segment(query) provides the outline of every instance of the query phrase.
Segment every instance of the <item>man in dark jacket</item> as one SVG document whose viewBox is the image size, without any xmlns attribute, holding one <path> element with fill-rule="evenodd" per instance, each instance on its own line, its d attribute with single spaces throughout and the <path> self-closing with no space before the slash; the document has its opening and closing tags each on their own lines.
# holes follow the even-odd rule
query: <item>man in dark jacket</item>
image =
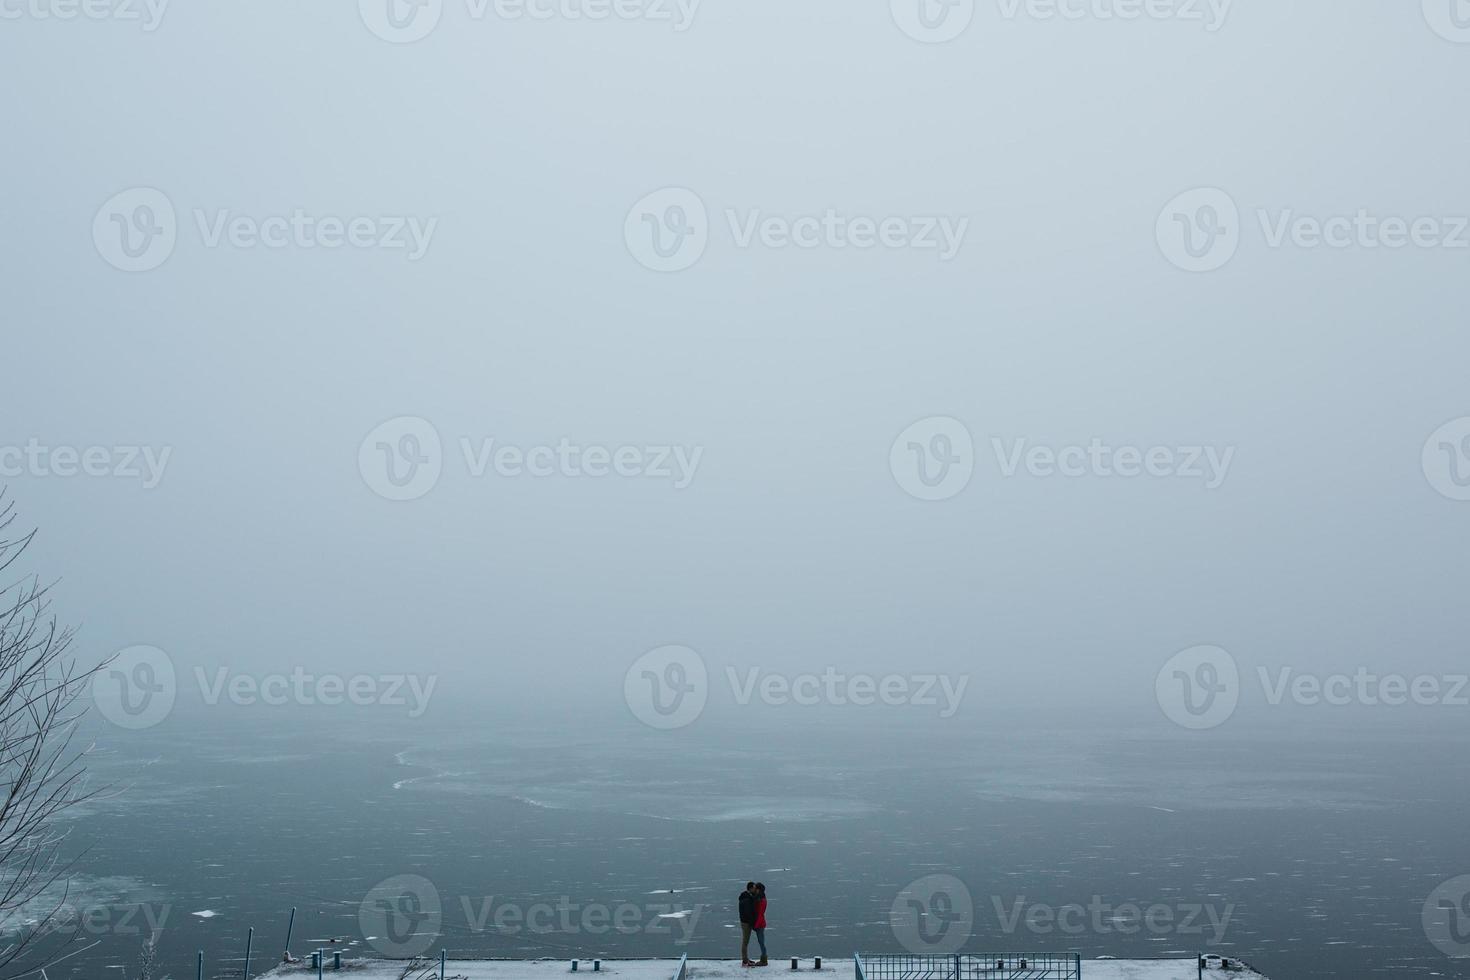
<svg viewBox="0 0 1470 980">
<path fill-rule="evenodd" d="M 748 948 L 751 935 L 757 919 L 757 899 L 755 882 L 751 881 L 747 883 L 746 889 L 740 893 L 738 900 L 738 907 L 741 932 L 741 957 L 743 966 L 754 966 L 748 955 Z"/>
</svg>

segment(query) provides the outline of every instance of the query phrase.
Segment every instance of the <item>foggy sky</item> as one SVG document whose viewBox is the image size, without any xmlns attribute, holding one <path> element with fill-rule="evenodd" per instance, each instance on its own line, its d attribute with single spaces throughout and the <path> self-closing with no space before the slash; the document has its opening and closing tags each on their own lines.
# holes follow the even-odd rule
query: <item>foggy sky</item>
<svg viewBox="0 0 1470 980">
<path fill-rule="evenodd" d="M 1470 249 L 1271 248 L 1256 215 L 1467 215 L 1469 47 L 1436 35 L 1416 3 L 1235 2 L 1219 31 L 1182 21 L 1041 20 L 981 2 L 967 31 L 943 45 L 906 37 L 884 2 L 704 1 L 691 23 L 476 19 L 453 0 L 427 39 L 395 45 L 373 35 L 352 3 L 172 4 L 155 31 L 118 21 L 4 20 L 0 48 L 11 94 L 2 109 L 4 345 L 0 445 L 170 447 L 162 481 L 26 474 L 5 479 L 26 523 L 42 530 L 26 567 L 60 582 L 56 612 L 84 626 L 77 652 L 92 660 L 137 643 L 166 649 L 181 670 L 436 673 L 445 697 L 569 711 L 621 710 L 624 671 L 649 648 L 684 643 L 712 667 L 969 674 L 968 714 L 994 703 L 1089 709 L 1122 704 L 1154 723 L 1154 674 L 1175 651 L 1206 642 L 1228 648 L 1246 670 L 1463 672 L 1470 505 L 1435 492 L 1420 463 L 1430 433 L 1470 411 L 1465 292 Z M 968 217 L 964 246 L 949 262 L 923 250 L 739 247 L 726 216 L 819 214 Z M 427 252 L 207 247 L 194 213 L 264 216 L 294 212 L 438 219 Z M 500 444 L 699 447 L 702 460 L 686 489 L 659 479 L 471 476 L 459 440 Z M 991 443 L 1057 446 L 1233 446 L 1228 478 L 1215 490 L 1190 479 L 1002 476 Z M 1225 189 L 1241 211 L 1240 251 L 1218 272 L 1188 273 L 1160 254 L 1155 221 L 1174 196 L 1197 187 Z M 178 211 L 178 246 L 157 270 L 123 273 L 98 255 L 92 221 L 109 197 L 134 186 L 163 190 Z M 907 426 L 935 415 L 961 420 L 975 440 L 975 475 L 956 497 L 931 503 L 906 494 L 889 468 L 890 445 Z M 709 209 L 710 243 L 693 268 L 660 274 L 641 265 L 623 238 L 630 207 L 663 187 L 693 189 Z M 420 500 L 386 501 L 363 481 L 357 453 L 369 431 L 401 415 L 428 419 L 443 439 L 443 476 Z"/>
</svg>

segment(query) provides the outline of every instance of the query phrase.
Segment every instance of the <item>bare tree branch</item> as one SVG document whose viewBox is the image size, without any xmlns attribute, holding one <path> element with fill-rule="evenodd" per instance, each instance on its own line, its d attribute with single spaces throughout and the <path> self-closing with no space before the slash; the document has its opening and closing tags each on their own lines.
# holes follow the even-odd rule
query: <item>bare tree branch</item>
<svg viewBox="0 0 1470 980">
<path fill-rule="evenodd" d="M 84 760 L 90 747 L 75 749 L 72 741 L 85 705 L 78 701 L 99 667 L 81 671 L 68 654 L 75 633 L 59 625 L 50 609 L 49 588 L 34 577 L 4 579 L 32 542 L 35 532 L 13 537 L 14 505 L 0 488 L 0 923 L 17 923 L 20 927 L 0 938 L 0 974 L 13 977 L 36 973 L 59 958 L 45 956 L 42 940 L 57 935 L 57 915 L 67 904 L 70 865 L 60 859 L 65 811 L 96 796 L 86 788 Z"/>
</svg>

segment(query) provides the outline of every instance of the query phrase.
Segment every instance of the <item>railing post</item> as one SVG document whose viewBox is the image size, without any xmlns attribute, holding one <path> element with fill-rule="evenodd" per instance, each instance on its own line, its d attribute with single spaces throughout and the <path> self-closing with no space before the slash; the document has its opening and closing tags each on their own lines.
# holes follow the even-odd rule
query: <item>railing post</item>
<svg viewBox="0 0 1470 980">
<path fill-rule="evenodd" d="M 960 954 L 955 954 L 954 959 L 954 980 L 962 980 L 961 967 L 961 958 Z"/>
<path fill-rule="evenodd" d="M 249 980 L 249 968 L 253 944 L 254 927 L 250 927 L 247 934 L 247 940 L 245 952 L 243 973 L 242 974 L 244 980 Z"/>
<path fill-rule="evenodd" d="M 289 950 L 292 936 L 294 929 L 294 921 L 297 909 L 294 906 L 291 910 L 288 925 L 288 929 L 285 942 L 283 962 L 289 962 L 290 956 Z"/>
<path fill-rule="evenodd" d="M 440 966 L 440 975 L 439 980 L 446 980 L 446 971 L 447 949 L 441 949 Z"/>
<path fill-rule="evenodd" d="M 203 980 L 204 972 L 204 955 L 203 951 L 199 951 L 197 955 L 197 973 L 196 971 L 197 980 Z"/>
</svg>

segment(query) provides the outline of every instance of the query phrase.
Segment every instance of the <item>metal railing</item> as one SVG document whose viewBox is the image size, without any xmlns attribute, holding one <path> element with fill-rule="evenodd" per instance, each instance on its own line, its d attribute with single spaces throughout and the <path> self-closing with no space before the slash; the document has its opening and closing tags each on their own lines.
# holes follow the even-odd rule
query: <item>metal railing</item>
<svg viewBox="0 0 1470 980">
<path fill-rule="evenodd" d="M 673 980 L 687 980 L 688 972 L 688 953 L 681 955 Z"/>
<path fill-rule="evenodd" d="M 1081 961 L 1079 954 L 1000 952 L 947 955 L 889 954 L 854 954 L 855 980 L 1081 980 Z"/>
</svg>

